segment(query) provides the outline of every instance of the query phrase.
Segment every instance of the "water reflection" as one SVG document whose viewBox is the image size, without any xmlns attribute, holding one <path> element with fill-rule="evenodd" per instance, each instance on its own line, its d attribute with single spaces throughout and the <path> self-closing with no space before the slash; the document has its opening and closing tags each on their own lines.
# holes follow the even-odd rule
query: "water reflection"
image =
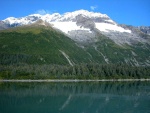
<svg viewBox="0 0 150 113">
<path fill-rule="evenodd" d="M 81 82 L 77 83 L 1 83 L 0 86 L 0 113 L 149 113 L 150 109 L 150 82 L 85 82 Z"/>
</svg>

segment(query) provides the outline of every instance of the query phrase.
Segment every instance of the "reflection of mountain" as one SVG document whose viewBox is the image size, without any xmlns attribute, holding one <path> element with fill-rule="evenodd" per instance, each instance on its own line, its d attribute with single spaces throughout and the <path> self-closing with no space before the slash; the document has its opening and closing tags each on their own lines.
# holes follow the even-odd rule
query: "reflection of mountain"
<svg viewBox="0 0 150 113">
<path fill-rule="evenodd" d="M 146 111 L 142 113 L 146 113 L 148 111 L 149 107 L 148 108 L 150 97 L 149 99 L 150 87 L 150 83 L 146 82 L 116 82 L 118 83 L 112 82 L 105 82 L 97 83 L 99 82 L 95 83 L 5 83 L 0 85 L 0 112 L 10 113 L 34 113 L 45 113 L 43 112 L 56 113 L 91 113 L 100 112 L 105 113 L 103 112 L 120 113 L 124 112 L 141 113 L 143 109 L 144 110 Z"/>
</svg>

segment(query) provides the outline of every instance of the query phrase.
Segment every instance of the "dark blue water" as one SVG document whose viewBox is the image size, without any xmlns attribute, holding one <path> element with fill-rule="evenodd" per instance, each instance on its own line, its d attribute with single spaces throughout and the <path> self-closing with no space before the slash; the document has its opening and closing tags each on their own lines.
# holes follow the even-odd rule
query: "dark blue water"
<svg viewBox="0 0 150 113">
<path fill-rule="evenodd" d="M 79 83 L 0 83 L 0 113 L 150 113 L 150 82 L 81 82 Z"/>
</svg>

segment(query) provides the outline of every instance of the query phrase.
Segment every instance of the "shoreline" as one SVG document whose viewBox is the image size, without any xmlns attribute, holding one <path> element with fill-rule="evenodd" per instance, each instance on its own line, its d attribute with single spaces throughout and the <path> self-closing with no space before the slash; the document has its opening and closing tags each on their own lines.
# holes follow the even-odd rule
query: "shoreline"
<svg viewBox="0 0 150 113">
<path fill-rule="evenodd" d="M 85 80 L 87 79 L 44 79 L 46 80 L 42 79 L 44 80 L 40 79 L 38 80 L 24 79 L 18 80 L 20 79 L 14 80 L 16 79 L 12 79 L 10 80 L 0 80 L 0 82 L 120 82 L 118 81 L 123 82 L 138 81 L 150 81 L 150 79 L 98 79 L 100 80 L 89 79 Z"/>
</svg>

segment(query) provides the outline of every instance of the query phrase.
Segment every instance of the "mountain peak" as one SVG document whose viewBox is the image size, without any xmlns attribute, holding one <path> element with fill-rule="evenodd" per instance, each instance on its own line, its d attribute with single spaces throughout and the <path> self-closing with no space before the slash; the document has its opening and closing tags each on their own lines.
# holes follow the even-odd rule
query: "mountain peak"
<svg viewBox="0 0 150 113">
<path fill-rule="evenodd" d="M 91 17 L 99 17 L 110 18 L 105 14 L 103 14 L 98 12 L 94 12 L 86 10 L 80 9 L 82 10 L 77 10 L 71 13 L 78 15 L 80 14 L 85 15 Z"/>
<path fill-rule="evenodd" d="M 51 24 L 47 22 L 42 20 L 43 19 L 40 19 L 38 20 L 34 23 L 30 25 L 37 26 L 41 25 L 40 26 L 42 25 L 43 26 L 51 26 Z"/>
<path fill-rule="evenodd" d="M 24 17 L 18 18 L 13 17 L 9 17 L 2 21 L 6 22 L 6 23 L 14 26 L 13 24 L 15 24 L 15 26 L 22 25 L 25 25 L 33 23 L 40 19 L 44 20 L 42 21 L 53 22 L 61 22 L 76 21 L 76 17 L 79 15 L 82 15 L 87 17 L 93 19 L 93 20 L 98 22 L 98 21 L 106 19 L 107 20 L 111 19 L 105 14 L 102 14 L 98 12 L 89 12 L 91 11 L 80 9 L 82 10 L 77 10 L 72 12 L 68 12 L 63 14 L 56 13 L 50 14 L 41 15 L 39 14 L 32 14 Z"/>
<path fill-rule="evenodd" d="M 63 14 L 62 16 L 66 18 L 71 18 L 73 20 L 75 18 L 77 17 L 75 16 L 82 15 L 83 15 L 89 18 L 95 19 L 96 18 L 104 18 L 109 19 L 109 17 L 105 14 L 103 14 L 95 12 L 89 12 L 91 11 L 80 9 L 82 10 L 77 10 L 73 12 L 68 12 Z"/>
<path fill-rule="evenodd" d="M 41 17 L 43 15 L 37 14 L 32 14 L 30 15 L 29 16 Z"/>
</svg>

